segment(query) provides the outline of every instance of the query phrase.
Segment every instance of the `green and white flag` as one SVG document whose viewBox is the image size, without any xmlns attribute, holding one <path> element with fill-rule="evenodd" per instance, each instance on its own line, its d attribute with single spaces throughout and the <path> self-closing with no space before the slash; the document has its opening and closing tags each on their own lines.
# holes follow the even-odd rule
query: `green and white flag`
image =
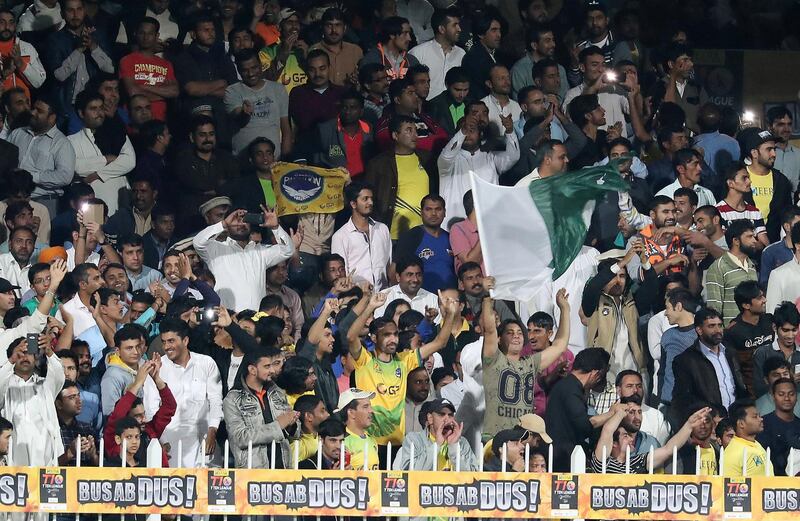
<svg viewBox="0 0 800 521">
<path fill-rule="evenodd" d="M 534 297 L 547 279 L 555 280 L 567 269 L 579 252 L 584 242 L 596 200 L 607 191 L 627 191 L 629 187 L 613 164 L 609 164 L 565 173 L 533 181 L 529 186 L 505 187 L 491 184 L 472 174 L 471 181 L 484 263 L 487 273 L 495 278 L 494 298 L 527 301 Z"/>
</svg>

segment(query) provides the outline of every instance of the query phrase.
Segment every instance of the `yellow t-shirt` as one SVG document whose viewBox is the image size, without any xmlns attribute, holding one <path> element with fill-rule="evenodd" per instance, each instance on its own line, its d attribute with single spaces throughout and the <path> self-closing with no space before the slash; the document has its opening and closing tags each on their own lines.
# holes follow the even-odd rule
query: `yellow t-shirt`
<svg viewBox="0 0 800 521">
<path fill-rule="evenodd" d="M 355 384 L 358 389 L 375 392 L 376 396 L 371 401 L 373 412 L 373 420 L 368 432 L 380 445 L 386 445 L 389 441 L 394 446 L 400 446 L 405 432 L 405 401 L 408 373 L 413 369 L 421 365 L 419 350 L 407 350 L 395 355 L 391 362 L 382 362 L 369 351 L 362 348 L 360 355 L 355 361 Z"/>
<path fill-rule="evenodd" d="M 709 445 L 708 447 L 700 447 L 700 467 L 697 474 L 705 476 L 714 476 L 718 475 L 718 466 L 716 453 L 713 447 Z M 726 454 L 726 460 L 727 458 L 727 452 Z"/>
<path fill-rule="evenodd" d="M 766 450 L 761 445 L 758 441 L 751 441 L 735 436 L 725 450 L 724 455 L 724 462 L 723 473 L 725 476 L 740 477 L 744 476 L 743 469 L 743 465 L 744 451 L 747 450 L 746 476 L 767 476 L 767 467 L 770 463 L 767 458 Z"/>
<path fill-rule="evenodd" d="M 309 458 L 317 454 L 319 443 L 319 439 L 317 433 L 303 433 L 300 438 L 296 440 L 292 443 L 291 451 L 292 458 L 294 458 L 295 450 L 298 450 L 298 462 Z M 299 445 L 297 449 L 295 449 L 295 445 Z"/>
<path fill-rule="evenodd" d="M 773 177 L 771 173 L 767 175 L 756 175 L 748 168 L 750 174 L 751 184 L 751 188 L 755 205 L 760 210 L 766 224 L 768 216 L 770 204 L 773 198 L 774 194 Z"/>
<path fill-rule="evenodd" d="M 415 153 L 407 155 L 395 155 L 398 174 L 398 185 L 394 213 L 392 217 L 391 238 L 396 241 L 401 234 L 409 229 L 422 224 L 420 203 L 423 197 L 429 193 L 429 178 Z"/>
<path fill-rule="evenodd" d="M 285 86 L 287 93 L 290 93 L 294 87 L 305 84 L 307 80 L 307 75 L 301 66 L 295 53 L 293 51 L 287 59 L 286 63 L 279 76 L 278 82 Z M 267 70 L 277 55 L 278 49 L 280 44 L 277 43 L 271 46 L 265 47 L 259 52 L 259 57 L 263 70 Z"/>
<path fill-rule="evenodd" d="M 287 394 L 287 400 L 289 404 L 289 406 L 293 408 L 297 400 L 300 396 L 309 395 L 314 395 L 316 391 L 306 391 L 306 392 L 299 394 L 293 395 Z"/>
<path fill-rule="evenodd" d="M 367 465 L 370 470 L 379 470 L 379 460 L 378 447 L 375 439 L 371 436 L 367 435 L 363 438 L 346 429 L 346 436 L 344 442 L 345 450 L 350 456 L 350 466 L 355 470 L 363 470 L 365 461 L 365 446 L 367 451 L 368 457 Z"/>
</svg>

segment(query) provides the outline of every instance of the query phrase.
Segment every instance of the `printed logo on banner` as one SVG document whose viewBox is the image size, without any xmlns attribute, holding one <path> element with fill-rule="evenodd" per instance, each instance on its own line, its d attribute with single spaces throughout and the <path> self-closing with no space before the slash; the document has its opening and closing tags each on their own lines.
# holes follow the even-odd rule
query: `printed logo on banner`
<svg viewBox="0 0 800 521">
<path fill-rule="evenodd" d="M 752 487 L 750 478 L 725 478 L 724 483 L 724 517 L 728 519 L 748 519 L 752 517 L 751 496 Z"/>
<path fill-rule="evenodd" d="M 208 470 L 208 509 L 210 513 L 235 513 L 236 509 L 235 496 L 235 471 L 229 470 L 217 470 Z"/>
<path fill-rule="evenodd" d="M 420 507 L 424 509 L 437 508 L 456 508 L 460 512 L 471 513 L 500 511 L 505 512 L 534 513 L 538 511 L 540 482 L 536 480 L 526 481 L 522 480 L 480 479 L 468 484 L 419 484 L 419 495 Z"/>
<path fill-rule="evenodd" d="M 193 509 L 197 498 L 196 485 L 197 478 L 193 475 L 179 476 L 165 476 L 131 475 L 126 479 L 78 479 L 77 484 L 77 502 L 84 505 L 93 504 L 111 504 L 114 508 L 143 507 L 167 507 Z"/>
<path fill-rule="evenodd" d="M 381 502 L 383 514 L 407 515 L 409 511 L 408 484 L 408 473 L 404 472 L 383 472 L 381 475 Z"/>
<path fill-rule="evenodd" d="M 250 506 L 284 506 L 289 509 L 310 508 L 327 508 L 334 509 L 338 508 L 366 510 L 370 500 L 369 495 L 369 478 L 310 478 L 293 482 L 255 481 L 247 481 L 247 499 Z"/>
<path fill-rule="evenodd" d="M 685 514 L 708 515 L 712 507 L 711 483 L 669 483 L 645 481 L 643 484 L 634 486 L 592 486 L 590 490 L 591 509 L 596 511 L 605 510 L 625 510 L 633 515 L 670 513 L 671 514 Z"/>
<path fill-rule="evenodd" d="M 307 203 L 319 196 L 324 191 L 324 178 L 320 175 L 313 171 L 304 169 L 296 169 L 285 174 L 280 181 L 281 189 L 286 198 L 295 203 Z"/>
<path fill-rule="evenodd" d="M 40 510 L 45 511 L 65 511 L 67 506 L 66 485 L 66 469 L 52 468 L 40 468 L 40 484 L 39 488 L 40 496 Z"/>
<path fill-rule="evenodd" d="M 551 500 L 551 515 L 554 517 L 573 517 L 577 516 L 578 510 L 578 489 L 579 479 L 577 475 L 569 474 L 554 474 L 552 477 Z"/>
<path fill-rule="evenodd" d="M 28 485 L 28 475 L 20 473 L 18 474 L 0 474 L 0 505 L 5 506 L 25 507 L 29 498 Z"/>
</svg>

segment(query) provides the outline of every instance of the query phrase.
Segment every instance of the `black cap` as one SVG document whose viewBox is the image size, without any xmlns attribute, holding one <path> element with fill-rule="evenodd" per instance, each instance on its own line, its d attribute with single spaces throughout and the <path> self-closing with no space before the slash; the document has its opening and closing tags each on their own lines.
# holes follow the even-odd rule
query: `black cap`
<svg viewBox="0 0 800 521">
<path fill-rule="evenodd" d="M 419 421 L 422 426 L 425 427 L 427 423 L 427 413 L 441 412 L 445 409 L 450 409 L 454 414 L 456 411 L 454 404 L 450 401 L 446 399 L 437 399 L 424 403 L 421 408 L 419 414 Z"/>
<path fill-rule="evenodd" d="M 607 14 L 607 8 L 604 1 L 598 0 L 589 0 L 586 5 L 586 10 L 588 14 L 588 12 L 597 10 L 601 11 L 605 14 Z"/>
<path fill-rule="evenodd" d="M 18 286 L 11 284 L 11 282 L 4 278 L 0 278 L 0 293 L 6 293 L 11 291 L 20 289 L 20 286 Z"/>
<path fill-rule="evenodd" d="M 517 426 L 511 429 L 502 430 L 495 435 L 492 441 L 492 450 L 496 457 L 501 457 L 503 445 L 513 441 L 522 441 L 526 439 L 530 436 L 530 432 L 519 426 Z"/>
<path fill-rule="evenodd" d="M 746 164 L 750 164 L 750 152 L 767 142 L 771 142 L 778 143 L 784 140 L 768 131 L 757 127 L 749 127 L 741 130 L 737 137 L 740 147 L 742 156 Z"/>
</svg>

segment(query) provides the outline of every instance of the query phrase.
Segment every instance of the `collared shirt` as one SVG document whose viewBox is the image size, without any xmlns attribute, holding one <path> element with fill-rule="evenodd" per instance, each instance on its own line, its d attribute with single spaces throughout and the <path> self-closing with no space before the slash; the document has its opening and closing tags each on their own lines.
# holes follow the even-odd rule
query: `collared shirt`
<svg viewBox="0 0 800 521">
<path fill-rule="evenodd" d="M 329 46 L 324 40 L 308 48 L 310 50 L 321 49 L 328 54 L 330 61 L 330 81 L 334 84 L 341 86 L 345 86 L 348 82 L 348 75 L 357 73 L 358 63 L 363 56 L 363 52 L 359 46 L 348 42 L 341 42 L 341 48 Z"/>
<path fill-rule="evenodd" d="M 75 336 L 77 336 L 89 329 L 96 326 L 96 321 L 86 305 L 80 300 L 79 294 L 76 293 L 75 296 L 64 305 L 64 309 L 73 317 L 73 332 Z"/>
<path fill-rule="evenodd" d="M 509 98 L 507 104 L 502 107 L 499 100 L 494 95 L 490 94 L 480 100 L 487 106 L 489 114 L 488 116 L 489 124 L 495 126 L 494 130 L 497 135 L 501 135 L 505 134 L 505 129 L 502 123 L 500 116 L 511 116 L 513 122 L 521 118 L 522 110 L 518 102 Z"/>
<path fill-rule="evenodd" d="M 115 161 L 107 162 L 106 158 L 96 143 L 96 134 L 90 130 L 85 128 L 67 138 L 72 145 L 76 156 L 75 171 L 81 178 L 96 173 L 100 178 L 90 183 L 96 197 L 105 201 L 108 207 L 108 215 L 113 215 L 119 207 L 119 192 L 129 188 L 126 175 L 134 169 L 136 164 L 136 153 L 127 135 Z"/>
<path fill-rule="evenodd" d="M 223 417 L 222 406 L 222 386 L 220 373 L 214 360 L 206 355 L 190 352 L 189 359 L 185 367 L 178 365 L 166 357 L 162 358 L 160 376 L 168 386 L 174 396 L 177 406 L 177 410 L 160 438 L 161 443 L 170 443 L 170 466 L 177 466 L 178 457 L 178 442 L 182 440 L 182 467 L 196 467 L 202 462 L 201 443 L 209 427 L 218 428 Z M 160 404 L 160 397 L 155 393 L 145 393 L 144 397 L 146 418 L 152 418 Z"/>
<path fill-rule="evenodd" d="M 394 285 L 381 292 L 387 295 L 385 304 L 379 308 L 375 310 L 374 316 L 377 318 L 383 315 L 389 303 L 397 299 L 401 299 L 409 303 L 412 309 L 425 315 L 426 308 L 433 308 L 438 309 L 438 296 L 422 288 L 420 288 L 415 296 L 411 297 L 402 291 L 399 285 Z"/>
<path fill-rule="evenodd" d="M 152 229 L 151 220 L 151 209 L 146 212 L 141 212 L 137 209 L 133 208 L 132 214 L 134 219 L 135 225 L 135 233 L 141 236 L 143 236 Z"/>
<path fill-rule="evenodd" d="M 294 245 L 289 235 L 280 227 L 272 232 L 278 243 L 274 245 L 258 244 L 251 241 L 243 247 L 231 237 L 226 237 L 224 241 L 214 239 L 225 230 L 221 222 L 206 228 L 197 234 L 193 240 L 194 249 L 216 277 L 215 291 L 220 295 L 222 305 L 238 311 L 249 309 L 257 310 L 261 300 L 266 293 L 266 269 L 290 258 L 294 251 Z"/>
<path fill-rule="evenodd" d="M 61 195 L 64 187 L 71 182 L 75 172 L 76 161 L 75 152 L 72 145 L 60 130 L 54 126 L 43 134 L 35 135 L 29 127 L 18 128 L 12 132 L 7 140 L 19 148 L 19 168 L 30 172 L 36 186 L 32 194 L 33 198 L 49 195 Z"/>
<path fill-rule="evenodd" d="M 65 454 L 67 451 L 67 447 L 72 446 L 73 457 L 69 460 L 65 462 L 65 466 L 75 466 L 76 462 L 75 453 L 76 453 L 75 442 L 78 436 L 85 438 L 89 436 L 97 437 L 97 431 L 91 425 L 78 421 L 76 417 L 70 425 L 65 424 L 59 418 L 59 425 L 61 433 L 61 437 L 65 450 Z M 81 452 L 81 466 L 91 465 L 91 461 L 85 452 Z M 78 395 L 82 397 L 83 393 L 79 391 Z"/>
<path fill-rule="evenodd" d="M 740 147 L 737 141 L 731 137 L 718 131 L 698 135 L 694 139 L 694 145 L 701 148 L 704 153 L 704 160 L 717 175 L 721 175 L 721 170 L 724 165 L 732 161 L 736 161 L 740 156 Z M 720 157 L 720 153 L 726 153 Z"/>
<path fill-rule="evenodd" d="M 707 205 L 716 206 L 716 201 L 712 192 L 708 189 L 698 184 L 691 187 L 691 189 L 697 194 L 699 202 L 698 203 L 698 207 Z M 678 178 L 676 180 L 671 183 L 659 191 L 656 195 L 665 195 L 668 197 L 673 198 L 676 191 L 682 187 Z"/>
<path fill-rule="evenodd" d="M 619 122 L 622 126 L 622 137 L 629 138 L 626 124 L 625 115 L 629 113 L 629 104 L 627 98 L 619 94 L 611 92 L 601 92 L 597 94 L 599 104 L 605 111 L 606 125 L 600 126 L 600 129 L 605 130 Z M 586 85 L 583 83 L 568 90 L 561 108 L 566 112 L 571 101 L 576 97 L 583 94 Z"/>
<path fill-rule="evenodd" d="M 792 192 L 796 191 L 798 187 L 798 182 L 800 179 L 800 149 L 788 143 L 785 148 L 775 147 L 776 155 L 776 159 L 773 167 L 785 175 L 792 185 Z"/>
<path fill-rule="evenodd" d="M 713 365 L 718 382 L 723 406 L 727 409 L 735 400 L 735 385 L 732 370 L 725 355 L 726 347 L 720 343 L 718 353 L 715 353 L 700 340 L 699 344 L 701 352 Z"/>
<path fill-rule="evenodd" d="M 294 333 L 295 341 L 299 340 L 301 330 L 305 321 L 302 305 L 302 302 L 298 293 L 287 286 L 281 285 L 279 292 L 274 292 L 267 287 L 266 294 L 269 295 L 276 295 L 280 296 L 285 306 L 289 308 L 291 316 L 291 320 Z"/>
<path fill-rule="evenodd" d="M 537 166 L 532 172 L 521 179 L 514 186 L 528 186 L 532 182 L 541 178 Z"/>
<path fill-rule="evenodd" d="M 151 282 L 152 283 L 161 280 L 163 276 L 160 272 L 142 264 L 142 270 L 140 273 L 136 274 L 126 268 L 126 273 L 132 284 L 132 291 L 143 290 L 147 290 Z"/>
<path fill-rule="evenodd" d="M 465 219 L 453 225 L 450 231 L 450 241 L 456 272 L 460 269 L 462 262 L 458 256 L 463 253 L 468 253 L 479 241 L 478 227 L 469 219 Z M 481 262 L 481 267 L 485 272 L 485 268 Z"/>
<path fill-rule="evenodd" d="M 767 288 L 767 313 L 773 313 L 776 307 L 784 301 L 795 303 L 800 295 L 800 263 L 795 255 L 795 257 L 772 271 L 769 277 Z"/>
<path fill-rule="evenodd" d="M 8 280 L 14 285 L 20 286 L 20 289 L 14 290 L 17 297 L 20 298 L 30 287 L 30 283 L 28 277 L 28 273 L 31 266 L 30 260 L 24 267 L 15 260 L 11 252 L 0 254 L 0 276 Z"/>
<path fill-rule="evenodd" d="M 466 53 L 462 48 L 455 45 L 446 53 L 440 43 L 434 39 L 416 46 L 409 51 L 420 63 L 428 66 L 429 70 L 430 84 L 430 90 L 427 99 L 431 99 L 446 90 L 445 79 L 445 75 L 451 68 L 460 66 Z"/>
<path fill-rule="evenodd" d="M 565 142 L 568 138 L 566 131 L 558 118 L 552 118 L 550 125 L 550 138 L 554 140 Z M 518 138 L 521 139 L 524 135 L 524 129 L 527 121 L 524 115 L 521 115 L 519 119 L 514 122 L 514 130 Z"/>
<path fill-rule="evenodd" d="M 392 245 L 389 231 L 387 226 L 370 218 L 368 232 L 363 232 L 357 229 L 351 218 L 333 235 L 331 245 L 331 253 L 338 254 L 344 258 L 347 272 L 355 271 L 356 276 L 373 284 L 375 290 L 379 291 L 388 287 L 388 280 L 386 270 L 391 257 Z"/>
</svg>

